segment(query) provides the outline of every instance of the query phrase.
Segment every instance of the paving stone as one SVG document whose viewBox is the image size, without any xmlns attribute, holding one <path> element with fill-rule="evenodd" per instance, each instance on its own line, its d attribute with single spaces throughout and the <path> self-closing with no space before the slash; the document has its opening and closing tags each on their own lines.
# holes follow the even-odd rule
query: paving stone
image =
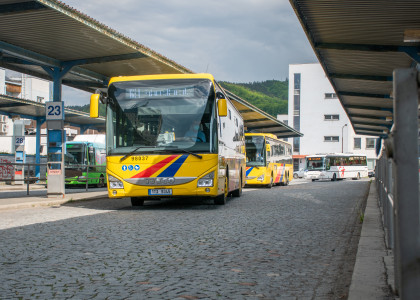
<svg viewBox="0 0 420 300">
<path fill-rule="evenodd" d="M 347 276 L 350 284 L 351 274 L 341 272 L 343 265 L 353 265 L 358 241 L 351 237 L 359 232 L 358 213 L 368 186 L 368 181 L 342 181 L 338 182 L 318 182 L 267 189 L 245 189 L 241 198 L 231 198 L 225 206 L 210 205 L 206 199 L 182 199 L 147 202 L 143 208 L 135 209 L 128 206 L 125 200 L 120 203 L 98 200 L 87 203 L 73 203 L 56 208 L 41 208 L 0 212 L 0 299 L 72 298 L 81 299 L 335 299 L 347 292 L 346 281 L 337 287 L 338 277 Z"/>
</svg>

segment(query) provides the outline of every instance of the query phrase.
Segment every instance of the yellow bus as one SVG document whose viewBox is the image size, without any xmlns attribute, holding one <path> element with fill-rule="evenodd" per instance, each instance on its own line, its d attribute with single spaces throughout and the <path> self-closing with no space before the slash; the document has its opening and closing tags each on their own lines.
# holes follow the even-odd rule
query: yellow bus
<svg viewBox="0 0 420 300">
<path fill-rule="evenodd" d="M 115 77 L 110 79 L 107 97 L 95 93 L 91 98 L 91 117 L 97 117 L 99 101 L 106 103 L 106 165 L 108 193 L 110 198 L 131 197 L 132 206 L 142 206 L 145 200 L 157 200 L 164 198 L 191 196 L 202 196 L 214 198 L 214 204 L 224 205 L 229 195 L 240 196 L 245 182 L 245 143 L 243 119 L 237 110 L 225 95 L 224 91 L 210 74 L 170 74 L 159 75 Z"/>
<path fill-rule="evenodd" d="M 274 134 L 264 133 L 245 133 L 246 151 L 246 185 L 264 185 L 270 188 L 274 185 L 287 185 L 293 177 L 292 152 L 292 148 L 290 143 L 278 139 Z"/>
</svg>

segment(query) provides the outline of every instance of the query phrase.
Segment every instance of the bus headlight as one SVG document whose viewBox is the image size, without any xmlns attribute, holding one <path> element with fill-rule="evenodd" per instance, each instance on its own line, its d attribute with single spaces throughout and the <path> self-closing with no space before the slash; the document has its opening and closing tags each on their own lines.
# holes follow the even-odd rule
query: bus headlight
<svg viewBox="0 0 420 300">
<path fill-rule="evenodd" d="M 214 182 L 214 171 L 213 171 L 199 179 L 197 182 L 197 187 L 212 187 Z"/>
<path fill-rule="evenodd" d="M 108 178 L 110 189 L 124 189 L 123 182 L 111 175 L 108 175 Z"/>
<path fill-rule="evenodd" d="M 262 175 L 257 178 L 257 180 L 263 182 L 265 177 L 263 173 Z"/>
</svg>

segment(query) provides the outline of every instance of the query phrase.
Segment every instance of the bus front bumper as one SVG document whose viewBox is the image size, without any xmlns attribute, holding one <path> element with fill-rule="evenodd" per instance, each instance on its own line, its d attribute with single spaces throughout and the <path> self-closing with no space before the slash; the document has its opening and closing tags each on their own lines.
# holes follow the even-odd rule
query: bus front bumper
<svg viewBox="0 0 420 300">
<path fill-rule="evenodd" d="M 191 183 L 183 185 L 163 186 L 139 186 L 131 184 L 124 182 L 124 189 L 114 189 L 110 188 L 108 183 L 108 194 L 109 198 L 139 197 L 150 198 L 160 198 L 183 197 L 199 196 L 208 197 L 215 197 L 219 194 L 217 188 L 214 184 L 212 187 L 197 187 L 197 182 L 196 180 Z"/>
</svg>

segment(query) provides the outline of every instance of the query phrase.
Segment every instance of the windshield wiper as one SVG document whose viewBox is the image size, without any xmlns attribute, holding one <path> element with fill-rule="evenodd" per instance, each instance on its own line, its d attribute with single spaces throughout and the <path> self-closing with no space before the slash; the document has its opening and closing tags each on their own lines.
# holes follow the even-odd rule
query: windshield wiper
<svg viewBox="0 0 420 300">
<path fill-rule="evenodd" d="M 138 150 L 141 148 L 156 148 L 156 146 L 144 146 L 143 145 L 136 147 L 136 148 L 125 155 L 120 159 L 120 162 L 124 161 L 127 158 L 132 155 Z"/>
<path fill-rule="evenodd" d="M 165 148 L 168 148 L 180 150 L 184 152 L 192 155 L 200 159 L 202 159 L 202 156 L 200 155 L 187 150 L 185 150 L 185 149 L 174 146 L 168 146 Z"/>
</svg>

